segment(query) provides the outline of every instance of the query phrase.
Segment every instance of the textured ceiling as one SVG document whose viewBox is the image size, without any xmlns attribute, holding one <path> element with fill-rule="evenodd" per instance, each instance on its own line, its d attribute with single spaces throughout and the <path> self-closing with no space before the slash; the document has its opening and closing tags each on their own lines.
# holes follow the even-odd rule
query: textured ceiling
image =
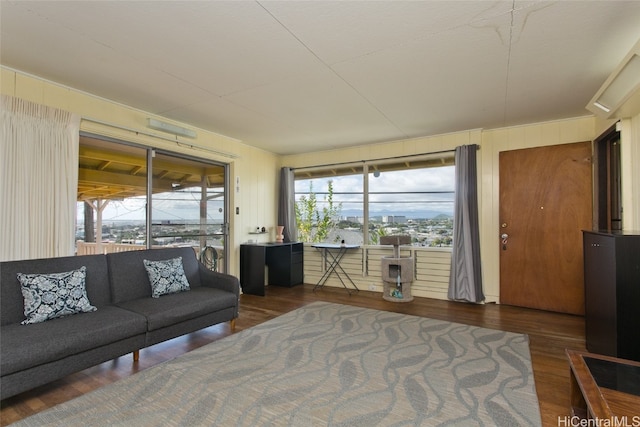
<svg viewBox="0 0 640 427">
<path fill-rule="evenodd" d="M 586 104 L 640 37 L 640 1 L 379 1 L 336 2 L 332 1 L 0 1 L 0 63 L 9 67 L 174 120 L 222 134 L 275 153 L 290 154 L 445 133 L 469 129 L 500 127 L 587 115 Z"/>
</svg>

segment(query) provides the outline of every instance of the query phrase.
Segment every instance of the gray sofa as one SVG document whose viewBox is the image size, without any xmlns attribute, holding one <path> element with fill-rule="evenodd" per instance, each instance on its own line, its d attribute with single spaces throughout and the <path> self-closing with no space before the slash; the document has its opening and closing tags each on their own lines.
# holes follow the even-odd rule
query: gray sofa
<svg viewBox="0 0 640 427">
<path fill-rule="evenodd" d="M 192 248 L 165 248 L 118 253 L 4 262 L 0 263 L 0 377 L 1 400 L 73 373 L 132 352 L 136 361 L 139 349 L 222 322 L 230 321 L 232 330 L 238 317 L 239 283 L 235 277 L 209 270 L 198 261 Z M 39 323 L 24 325 L 24 301 L 17 273 L 58 273 L 77 269 L 86 266 L 86 291 L 89 302 L 98 310 L 52 319 Z M 142 260 L 164 260 L 181 257 L 185 274 L 191 290 L 152 298 L 149 278 Z"/>
</svg>

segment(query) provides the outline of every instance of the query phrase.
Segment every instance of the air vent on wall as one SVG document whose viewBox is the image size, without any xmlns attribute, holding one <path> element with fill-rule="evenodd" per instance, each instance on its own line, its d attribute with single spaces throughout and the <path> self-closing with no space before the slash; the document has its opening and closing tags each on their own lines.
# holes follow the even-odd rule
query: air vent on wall
<svg viewBox="0 0 640 427">
<path fill-rule="evenodd" d="M 634 47 L 609 77 L 588 104 L 586 108 L 595 114 L 606 119 L 615 118 L 621 118 L 634 116 L 640 113 L 640 41 L 638 41 Z"/>
<path fill-rule="evenodd" d="M 182 127 L 151 118 L 148 118 L 148 122 L 147 126 L 152 129 L 168 133 L 179 136 L 182 136 L 190 138 L 196 138 L 197 135 L 195 131 Z"/>
</svg>

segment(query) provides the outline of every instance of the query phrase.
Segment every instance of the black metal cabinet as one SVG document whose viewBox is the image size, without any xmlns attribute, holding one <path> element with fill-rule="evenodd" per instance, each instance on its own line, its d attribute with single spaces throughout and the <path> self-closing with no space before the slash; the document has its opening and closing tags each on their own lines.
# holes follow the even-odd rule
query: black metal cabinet
<svg viewBox="0 0 640 427">
<path fill-rule="evenodd" d="M 303 283 L 303 244 L 298 242 L 285 243 L 241 244 L 240 249 L 240 281 L 243 293 L 265 296 L 265 264 L 268 271 L 268 284 L 271 285 L 291 287 Z"/>
<path fill-rule="evenodd" d="M 586 347 L 591 352 L 640 361 L 640 233 L 584 231 L 585 314 L 585 323 Z"/>
</svg>

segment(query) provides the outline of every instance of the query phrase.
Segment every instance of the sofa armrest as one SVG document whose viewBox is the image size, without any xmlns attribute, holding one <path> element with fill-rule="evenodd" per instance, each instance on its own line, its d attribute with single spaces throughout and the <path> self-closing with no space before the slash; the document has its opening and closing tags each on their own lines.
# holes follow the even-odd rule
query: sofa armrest
<svg viewBox="0 0 640 427">
<path fill-rule="evenodd" d="M 239 298 L 240 292 L 240 285 L 237 277 L 227 274 L 221 273 L 210 270 L 203 265 L 199 263 L 199 272 L 202 286 L 211 287 L 221 289 L 235 294 L 237 298 Z"/>
</svg>

